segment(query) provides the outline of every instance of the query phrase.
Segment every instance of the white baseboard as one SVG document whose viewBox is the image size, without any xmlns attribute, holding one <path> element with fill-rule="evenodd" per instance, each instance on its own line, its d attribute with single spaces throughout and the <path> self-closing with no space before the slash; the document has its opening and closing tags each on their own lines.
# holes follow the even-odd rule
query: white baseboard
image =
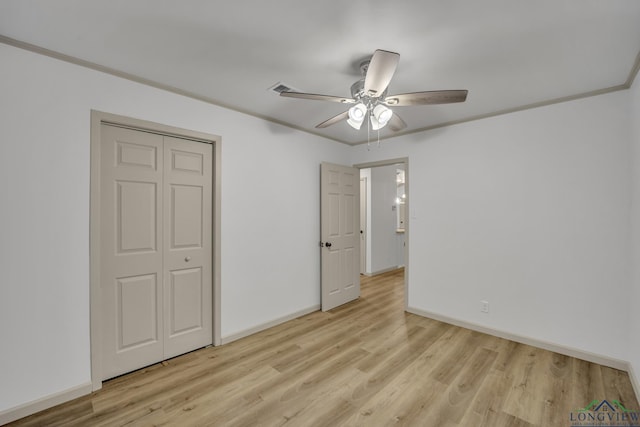
<svg viewBox="0 0 640 427">
<path fill-rule="evenodd" d="M 407 306 L 407 312 L 446 323 L 536 347 L 617 369 L 627 371 L 637 398 L 640 402 L 640 382 L 631 363 L 624 361 L 576 349 L 502 331 L 465 321 Z M 0 412 L 0 426 L 1 426 L 57 405 L 91 393 L 93 384 L 89 382 L 84 384 Z M 274 320 L 222 338 L 222 344 L 226 344 L 294 319 L 319 310 L 321 305 L 313 306 Z"/>
<path fill-rule="evenodd" d="M 536 347 L 579 359 L 624 371 L 629 372 L 630 365 L 627 361 L 617 359 L 545 341 L 529 337 L 519 335 L 456 319 L 412 307 L 407 307 L 407 312 L 457 326 L 528 345 Z M 638 394 L 637 388 L 635 393 Z"/>
<path fill-rule="evenodd" d="M 0 412 L 0 426 L 25 417 L 60 404 L 91 393 L 93 383 L 89 382 L 30 402 Z"/>
<path fill-rule="evenodd" d="M 93 384 L 89 382 L 64 391 L 9 409 L 0 412 L 0 426 L 25 417 L 60 404 L 91 393 Z M 226 344 L 256 333 L 288 321 L 305 315 L 320 310 L 320 305 L 318 304 L 274 320 L 222 338 L 221 344 Z"/>
<path fill-rule="evenodd" d="M 320 310 L 320 305 L 318 304 L 273 320 L 253 327 L 228 336 L 222 338 L 221 343 L 223 345 L 254 334 L 286 322 L 311 313 Z"/>
</svg>

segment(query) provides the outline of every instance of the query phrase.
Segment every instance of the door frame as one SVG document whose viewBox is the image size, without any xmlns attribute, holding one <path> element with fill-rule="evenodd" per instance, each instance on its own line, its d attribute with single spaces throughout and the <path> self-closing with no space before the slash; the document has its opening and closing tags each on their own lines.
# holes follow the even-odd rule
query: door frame
<svg viewBox="0 0 640 427">
<path fill-rule="evenodd" d="M 213 148 L 212 219 L 212 263 L 213 273 L 212 277 L 213 295 L 212 308 L 213 344 L 217 346 L 221 344 L 221 328 L 220 324 L 221 314 L 221 162 L 222 149 L 220 136 L 165 125 L 157 123 L 99 111 L 91 110 L 90 145 L 90 254 L 90 335 L 92 392 L 102 388 L 102 306 L 100 286 L 100 242 L 101 216 L 100 196 L 101 174 L 100 166 L 101 156 L 101 124 L 109 124 L 132 129 L 212 144 Z"/>
<path fill-rule="evenodd" d="M 409 258 L 410 234 L 410 209 L 411 197 L 408 196 L 406 200 L 405 205 L 405 211 L 406 215 L 405 220 L 405 235 L 404 258 L 404 308 L 407 312 L 408 304 L 408 290 L 410 274 L 409 276 L 410 261 Z M 374 168 L 375 167 L 403 164 L 405 173 L 405 190 L 406 194 L 409 195 L 409 161 L 409 157 L 401 157 L 403 158 L 398 158 L 362 163 L 354 164 L 353 167 L 360 169 Z"/>
</svg>

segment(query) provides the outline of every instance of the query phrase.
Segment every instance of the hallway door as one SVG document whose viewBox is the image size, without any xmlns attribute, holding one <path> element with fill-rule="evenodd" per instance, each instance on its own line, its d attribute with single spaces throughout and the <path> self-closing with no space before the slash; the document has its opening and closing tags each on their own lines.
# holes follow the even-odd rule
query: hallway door
<svg viewBox="0 0 640 427">
<path fill-rule="evenodd" d="M 322 295 L 321 302 L 323 312 L 356 299 L 360 297 L 360 282 L 359 265 L 360 257 L 359 208 L 360 204 L 359 195 L 359 170 L 355 168 L 327 163 L 321 163 L 321 170 L 321 279 Z"/>
</svg>

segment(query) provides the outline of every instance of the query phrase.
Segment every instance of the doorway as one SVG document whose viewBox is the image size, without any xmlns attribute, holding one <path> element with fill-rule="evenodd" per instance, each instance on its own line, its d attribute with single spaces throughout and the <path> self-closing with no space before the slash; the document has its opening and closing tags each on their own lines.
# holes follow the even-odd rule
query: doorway
<svg viewBox="0 0 640 427">
<path fill-rule="evenodd" d="M 151 364 L 206 345 L 220 343 L 220 137 L 99 112 L 92 111 L 91 136 L 91 228 L 90 232 L 91 300 L 91 353 L 93 390 L 100 389 L 104 379 Z"/>
<path fill-rule="evenodd" d="M 361 254 L 361 273 L 369 276 L 395 270 L 404 267 L 405 310 L 408 302 L 409 252 L 409 229 L 410 225 L 409 210 L 409 165 L 408 158 L 398 158 L 380 161 L 353 165 L 361 171 L 361 186 L 364 190 L 361 206 L 365 211 L 360 213 L 361 223 L 360 229 L 363 234 L 361 239 L 363 254 Z"/>
</svg>

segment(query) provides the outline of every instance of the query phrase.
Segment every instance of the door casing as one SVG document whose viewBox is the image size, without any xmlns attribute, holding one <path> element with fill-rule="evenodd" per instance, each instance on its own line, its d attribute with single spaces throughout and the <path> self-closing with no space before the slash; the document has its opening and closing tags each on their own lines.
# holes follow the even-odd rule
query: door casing
<svg viewBox="0 0 640 427">
<path fill-rule="evenodd" d="M 214 135 L 168 126 L 156 123 L 118 115 L 92 110 L 91 115 L 91 135 L 90 139 L 91 149 L 90 178 L 90 317 L 91 367 L 92 391 L 102 388 L 102 362 L 101 358 L 102 332 L 100 273 L 100 229 L 101 225 L 100 194 L 101 127 L 103 123 L 192 140 L 212 144 L 213 148 L 213 181 L 212 185 L 213 217 L 213 261 L 213 299 L 212 304 L 213 320 L 213 345 L 221 345 L 221 330 L 220 326 L 221 304 L 220 298 L 221 292 L 221 185 L 221 137 Z"/>
</svg>

